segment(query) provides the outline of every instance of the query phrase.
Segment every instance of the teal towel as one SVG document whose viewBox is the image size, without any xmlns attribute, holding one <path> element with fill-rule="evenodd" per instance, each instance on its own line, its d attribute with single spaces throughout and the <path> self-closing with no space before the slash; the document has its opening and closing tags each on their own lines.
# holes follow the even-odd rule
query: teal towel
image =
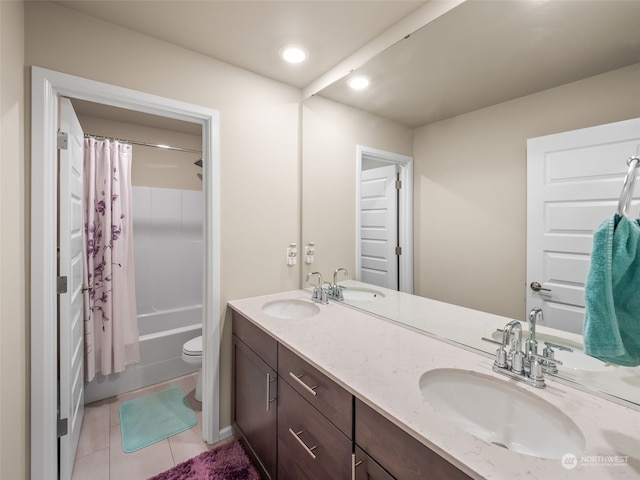
<svg viewBox="0 0 640 480">
<path fill-rule="evenodd" d="M 640 220 L 632 220 L 627 217 L 616 214 L 600 225 L 594 234 L 590 269 L 585 286 L 584 350 L 586 354 L 614 364 L 626 366 L 640 366 Z"/>
</svg>

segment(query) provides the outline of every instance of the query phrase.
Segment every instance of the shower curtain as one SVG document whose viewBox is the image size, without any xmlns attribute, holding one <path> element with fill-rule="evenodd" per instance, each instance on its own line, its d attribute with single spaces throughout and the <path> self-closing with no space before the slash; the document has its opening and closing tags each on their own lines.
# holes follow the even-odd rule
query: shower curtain
<svg viewBox="0 0 640 480">
<path fill-rule="evenodd" d="M 98 372 L 105 375 L 124 371 L 127 365 L 139 362 L 139 336 L 137 320 L 133 255 L 131 172 L 132 145 L 109 140 L 100 140 L 89 136 L 85 139 L 84 148 L 85 239 L 86 245 L 85 268 L 85 376 L 87 381 L 91 381 Z"/>
</svg>

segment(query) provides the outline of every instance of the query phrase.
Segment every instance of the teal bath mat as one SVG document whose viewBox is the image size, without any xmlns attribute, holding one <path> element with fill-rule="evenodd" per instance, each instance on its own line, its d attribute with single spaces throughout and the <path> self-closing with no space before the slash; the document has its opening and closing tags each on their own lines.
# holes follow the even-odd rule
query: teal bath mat
<svg viewBox="0 0 640 480">
<path fill-rule="evenodd" d="M 179 387 L 174 387 L 125 402 L 119 407 L 123 449 L 127 453 L 133 452 L 193 427 L 197 422 L 196 416 L 189 403 L 183 390 Z"/>
</svg>

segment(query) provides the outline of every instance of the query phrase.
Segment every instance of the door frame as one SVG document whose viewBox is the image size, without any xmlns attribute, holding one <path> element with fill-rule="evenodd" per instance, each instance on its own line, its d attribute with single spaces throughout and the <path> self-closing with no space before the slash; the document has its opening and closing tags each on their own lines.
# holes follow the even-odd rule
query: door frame
<svg viewBox="0 0 640 480">
<path fill-rule="evenodd" d="M 361 223 L 360 219 L 361 203 L 360 199 L 362 163 L 365 158 L 389 164 L 395 164 L 399 166 L 399 178 L 402 184 L 399 195 L 399 213 L 398 217 L 399 229 L 398 233 L 402 250 L 400 257 L 399 291 L 407 293 L 413 293 L 413 157 L 360 145 L 357 144 L 356 168 L 356 272 L 360 272 L 361 264 L 360 260 L 361 248 Z"/>
<path fill-rule="evenodd" d="M 203 440 L 212 444 L 220 439 L 219 410 L 219 355 L 209 353 L 220 351 L 220 248 L 219 113 L 215 110 L 129 89 L 49 70 L 33 66 L 31 70 L 31 276 L 30 284 L 31 336 L 31 478 L 45 480 L 58 470 L 57 414 L 57 296 L 56 291 L 57 261 L 56 257 L 57 233 L 57 159 L 56 140 L 58 113 L 58 96 L 65 96 L 199 124 L 202 126 L 203 186 L 205 201 L 204 236 L 203 321 L 203 363 L 202 367 L 203 397 Z"/>
</svg>

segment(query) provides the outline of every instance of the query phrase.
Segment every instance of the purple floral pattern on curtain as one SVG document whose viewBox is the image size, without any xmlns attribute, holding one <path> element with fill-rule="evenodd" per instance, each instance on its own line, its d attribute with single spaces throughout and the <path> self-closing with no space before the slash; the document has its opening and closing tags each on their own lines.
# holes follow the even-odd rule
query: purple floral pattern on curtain
<svg viewBox="0 0 640 480">
<path fill-rule="evenodd" d="M 91 381 L 98 372 L 105 375 L 124 371 L 127 365 L 139 362 L 139 350 L 133 260 L 133 244 L 130 171 L 131 172 L 131 146 L 116 141 L 100 140 L 90 137 L 85 140 L 84 170 L 85 198 L 86 279 L 89 286 L 85 312 L 85 364 L 86 380 Z"/>
</svg>

